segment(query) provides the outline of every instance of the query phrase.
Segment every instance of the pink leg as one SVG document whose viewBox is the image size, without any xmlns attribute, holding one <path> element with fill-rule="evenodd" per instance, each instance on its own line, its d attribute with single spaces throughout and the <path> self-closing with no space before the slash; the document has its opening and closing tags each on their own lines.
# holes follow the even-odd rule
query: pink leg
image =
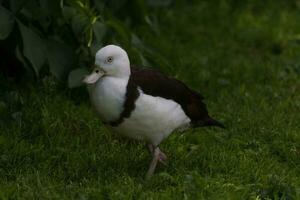
<svg viewBox="0 0 300 200">
<path fill-rule="evenodd" d="M 157 163 L 157 162 L 161 162 L 162 164 L 166 165 L 167 156 L 162 152 L 160 151 L 159 147 L 154 147 L 152 144 L 150 148 L 148 144 L 149 151 L 152 152 L 153 158 L 150 164 L 148 171 L 146 175 L 146 179 L 149 179 L 154 173 Z"/>
</svg>

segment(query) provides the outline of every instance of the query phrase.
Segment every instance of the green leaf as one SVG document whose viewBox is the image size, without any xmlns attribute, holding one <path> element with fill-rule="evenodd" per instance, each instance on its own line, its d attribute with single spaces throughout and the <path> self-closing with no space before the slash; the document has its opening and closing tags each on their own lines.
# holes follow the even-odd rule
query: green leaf
<svg viewBox="0 0 300 200">
<path fill-rule="evenodd" d="M 61 11 L 60 6 L 60 1 L 62 0 L 39 0 L 40 2 L 41 9 L 46 15 L 50 16 L 54 16 L 58 17 L 60 15 Z"/>
<path fill-rule="evenodd" d="M 26 3 L 21 7 L 20 11 L 19 11 L 22 16 L 23 21 L 25 18 L 27 22 L 32 21 L 39 21 L 40 25 L 44 25 L 42 24 L 46 22 L 45 21 L 46 13 L 42 10 L 38 1 L 34 0 L 28 0 L 30 1 L 26 1 Z"/>
<path fill-rule="evenodd" d="M 62 13 L 66 21 L 67 20 L 71 20 L 76 14 L 76 9 L 73 8 L 69 6 L 63 6 L 62 9 Z"/>
<path fill-rule="evenodd" d="M 93 3 L 94 3 L 94 7 L 96 8 L 99 13 L 103 13 L 105 8 L 106 8 L 105 2 L 97 0 L 94 0 Z"/>
<path fill-rule="evenodd" d="M 126 42 L 127 46 L 130 42 L 130 38 L 131 38 L 130 34 L 130 30 L 123 24 L 120 21 L 113 19 L 106 21 L 106 24 L 112 28 L 120 35 L 124 42 Z"/>
<path fill-rule="evenodd" d="M 11 12 L 4 8 L 5 7 L 0 6 L 0 40 L 2 40 L 8 37 L 8 36 L 12 30 L 14 25 L 14 18 Z"/>
<path fill-rule="evenodd" d="M 30 61 L 33 67 L 36 74 L 37 76 L 46 59 L 45 47 L 44 42 L 39 36 L 39 35 L 29 28 L 25 26 L 20 22 L 18 22 L 18 23 L 21 33 L 23 41 L 23 53 L 28 60 Z"/>
<path fill-rule="evenodd" d="M 88 18 L 85 16 L 81 14 L 79 14 L 75 15 L 72 19 L 72 27 L 73 31 L 78 38 L 83 37 L 81 36 L 85 33 L 87 26 L 88 28 L 89 23 Z"/>
<path fill-rule="evenodd" d="M 158 7 L 166 7 L 170 6 L 173 1 L 174 0 L 148 0 L 146 1 L 149 6 Z"/>
<path fill-rule="evenodd" d="M 28 72 L 32 72 L 33 74 L 32 67 L 30 67 L 28 62 L 23 55 L 21 51 L 19 46 L 17 45 L 15 50 L 16 56 L 17 59 L 21 62 L 23 66 Z"/>
<path fill-rule="evenodd" d="M 136 34 L 131 34 L 131 42 L 132 46 L 137 47 L 139 49 L 145 50 L 146 51 L 151 52 L 151 49 L 145 44 L 144 43 Z"/>
<path fill-rule="evenodd" d="M 105 36 L 107 32 L 107 28 L 105 24 L 102 23 L 97 21 L 93 25 L 94 38 L 91 47 L 91 52 L 93 56 L 99 49 L 103 44 L 103 39 Z"/>
<path fill-rule="evenodd" d="M 145 2 L 144 0 L 131 0 L 129 4 L 128 2 L 127 6 L 131 6 L 128 9 L 131 11 L 129 12 L 131 16 L 133 24 L 134 23 L 144 23 L 147 15 L 147 11 L 146 7 Z"/>
<path fill-rule="evenodd" d="M 82 85 L 83 85 L 82 81 L 85 75 L 87 75 L 89 73 L 87 69 L 85 68 L 78 68 L 76 69 L 71 71 L 68 78 L 68 84 L 69 88 L 73 88 L 78 87 Z"/>
<path fill-rule="evenodd" d="M 95 37 L 96 40 L 100 42 L 102 41 L 107 31 L 107 29 L 105 25 L 106 24 L 104 24 L 100 22 L 95 22 L 93 25 L 93 30 Z"/>
<path fill-rule="evenodd" d="M 9 1 L 10 3 L 10 9 L 15 15 L 21 8 L 22 10 L 23 6 L 29 1 L 23 0 L 11 0 Z"/>
<path fill-rule="evenodd" d="M 67 74 L 75 63 L 76 62 L 76 58 L 74 50 L 70 47 L 65 44 L 55 41 L 52 40 L 47 42 L 47 59 L 48 61 L 51 74 L 52 74 L 59 79 L 62 80 L 66 77 Z"/>
</svg>

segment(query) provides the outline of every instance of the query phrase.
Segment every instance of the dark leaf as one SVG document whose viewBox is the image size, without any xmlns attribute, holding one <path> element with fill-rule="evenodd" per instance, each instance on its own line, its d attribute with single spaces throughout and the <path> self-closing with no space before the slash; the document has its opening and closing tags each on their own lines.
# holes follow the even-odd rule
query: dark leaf
<svg viewBox="0 0 300 200">
<path fill-rule="evenodd" d="M 124 24 L 117 20 L 111 19 L 106 22 L 106 24 L 112 28 L 120 35 L 124 42 L 127 42 L 125 43 L 129 44 L 131 36 L 130 38 L 130 31 Z"/>
<path fill-rule="evenodd" d="M 94 38 L 91 47 L 91 52 L 93 56 L 99 49 L 103 44 L 103 39 L 107 32 L 107 28 L 106 28 L 105 24 L 102 23 L 97 21 L 93 25 Z"/>
<path fill-rule="evenodd" d="M 130 14 L 132 18 L 132 22 L 135 23 L 144 23 L 147 15 L 147 11 L 146 7 L 145 2 L 144 0 L 133 0 L 129 2 L 131 3 L 126 5 L 131 7 L 127 8 L 130 9 Z"/>
<path fill-rule="evenodd" d="M 79 87 L 79 86 L 83 85 L 82 81 L 85 75 L 87 75 L 89 73 L 87 69 L 85 68 L 78 68 L 76 69 L 71 71 L 68 78 L 68 86 L 71 88 Z"/>
<path fill-rule="evenodd" d="M 170 6 L 173 1 L 174 0 L 148 0 L 146 1 L 149 6 L 160 7 L 165 7 Z"/>
<path fill-rule="evenodd" d="M 49 64 L 50 72 L 56 77 L 61 80 L 66 77 L 67 74 L 75 63 L 76 61 L 76 57 L 73 49 L 65 44 L 55 41 L 52 40 L 47 42 L 47 59 Z"/>
<path fill-rule="evenodd" d="M 59 16 L 61 12 L 60 5 L 60 0 L 40 0 L 41 9 L 46 15 L 53 16 Z"/>
<path fill-rule="evenodd" d="M 63 6 L 62 11 L 62 13 L 64 17 L 66 20 L 70 20 L 74 17 L 76 13 L 76 9 L 73 8 L 69 6 Z"/>
<path fill-rule="evenodd" d="M 141 39 L 135 34 L 131 34 L 131 44 L 139 49 L 144 50 L 150 52 L 151 52 L 151 49 L 147 47 Z"/>
<path fill-rule="evenodd" d="M 17 59 L 21 62 L 24 68 L 28 71 L 29 71 L 33 72 L 31 67 L 30 67 L 28 62 L 27 61 L 24 57 L 21 51 L 19 46 L 16 46 L 16 50 L 15 51 Z"/>
<path fill-rule="evenodd" d="M 125 0 L 109 0 L 107 1 L 106 2 L 106 6 L 110 8 L 108 9 L 111 10 L 113 12 L 118 12 L 129 2 Z"/>
<path fill-rule="evenodd" d="M 10 2 L 10 9 L 13 13 L 17 13 L 28 1 L 26 3 L 26 0 L 12 0 L 8 1 Z"/>
<path fill-rule="evenodd" d="M 76 36 L 80 38 L 81 36 L 82 38 L 82 36 L 86 30 L 86 29 L 89 24 L 89 22 L 86 16 L 79 14 L 77 15 L 75 15 L 72 19 L 72 28 Z"/>
<path fill-rule="evenodd" d="M 95 37 L 96 40 L 100 42 L 101 42 L 105 35 L 107 31 L 107 29 L 105 25 L 106 24 L 104 24 L 100 22 L 95 22 L 93 25 L 93 30 Z"/>
<path fill-rule="evenodd" d="M 103 13 L 103 12 L 105 8 L 105 3 L 102 1 L 96 0 L 92 1 L 94 2 L 94 5 L 98 12 Z"/>
<path fill-rule="evenodd" d="M 22 37 L 23 41 L 23 53 L 25 56 L 31 63 L 33 67 L 36 74 L 38 75 L 39 72 L 41 68 L 45 62 L 46 58 L 44 41 L 39 37 L 39 35 L 29 28 L 25 26 L 20 22 L 18 22 Z"/>
<path fill-rule="evenodd" d="M 32 0 L 28 0 L 30 1 L 26 1 L 26 2 L 23 6 L 22 4 L 22 9 L 20 9 L 20 13 L 25 17 L 25 19 L 35 20 L 39 21 L 44 20 L 44 19 L 46 16 L 44 12 L 42 10 L 38 2 L 39 1 Z M 42 23 L 44 22 L 39 22 Z"/>
<path fill-rule="evenodd" d="M 1 6 L 0 7 L 0 40 L 6 39 L 5 38 L 9 35 L 13 28 L 14 24 L 14 18 L 10 11 Z"/>
</svg>

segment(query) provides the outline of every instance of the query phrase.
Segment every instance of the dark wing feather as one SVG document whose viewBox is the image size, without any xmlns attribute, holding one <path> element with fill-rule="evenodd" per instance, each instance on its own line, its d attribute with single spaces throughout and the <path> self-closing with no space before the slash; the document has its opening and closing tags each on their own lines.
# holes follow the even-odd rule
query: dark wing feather
<svg viewBox="0 0 300 200">
<path fill-rule="evenodd" d="M 194 126 L 218 126 L 223 127 L 223 125 L 213 119 L 209 117 L 208 112 L 206 106 L 203 102 L 203 96 L 197 92 L 190 89 L 182 82 L 174 78 L 169 77 L 159 72 L 154 70 L 138 68 L 133 66 L 131 68 L 131 81 L 141 88 L 144 93 L 153 96 L 157 96 L 162 97 L 167 99 L 171 99 L 180 104 L 182 108 L 186 114 L 191 120 Z"/>
</svg>

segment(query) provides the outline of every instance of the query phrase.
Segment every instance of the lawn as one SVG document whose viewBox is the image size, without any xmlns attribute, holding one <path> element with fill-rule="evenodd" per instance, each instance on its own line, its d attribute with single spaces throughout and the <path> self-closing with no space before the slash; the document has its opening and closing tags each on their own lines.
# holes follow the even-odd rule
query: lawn
<svg viewBox="0 0 300 200">
<path fill-rule="evenodd" d="M 143 144 L 118 138 L 107 131 L 91 109 L 87 93 L 84 87 L 68 89 L 52 77 L 47 77 L 35 82 L 17 83 L 1 75 L 0 81 L 0 199 L 300 199 L 300 32 L 300 5 L 277 0 L 276 4 L 272 1 L 230 4 L 229 1 L 195 1 L 189 5 L 181 2 L 166 10 L 158 10 L 157 18 L 160 29 L 158 34 L 149 33 L 143 29 L 137 31 L 142 39 L 151 45 L 160 56 L 151 59 L 164 60 L 164 67 L 152 66 L 183 81 L 204 96 L 211 115 L 225 124 L 226 129 L 210 128 L 197 129 L 173 134 L 161 144 L 161 148 L 169 157 L 168 166 L 160 166 L 151 180 L 145 181 L 144 176 L 150 161 L 150 157 Z"/>
</svg>

